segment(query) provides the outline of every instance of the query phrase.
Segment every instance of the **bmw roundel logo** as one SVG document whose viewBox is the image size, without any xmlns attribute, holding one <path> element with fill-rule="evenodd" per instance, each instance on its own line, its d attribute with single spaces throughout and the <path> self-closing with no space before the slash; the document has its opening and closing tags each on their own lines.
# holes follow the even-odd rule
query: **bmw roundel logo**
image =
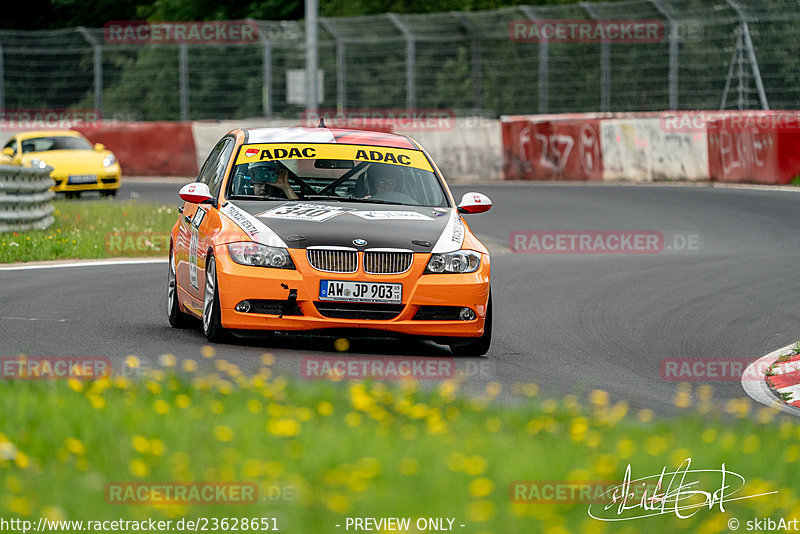
<svg viewBox="0 0 800 534">
<path fill-rule="evenodd" d="M 367 243 L 368 242 L 364 239 L 358 238 L 353 240 L 353 244 L 357 246 L 365 246 Z"/>
</svg>

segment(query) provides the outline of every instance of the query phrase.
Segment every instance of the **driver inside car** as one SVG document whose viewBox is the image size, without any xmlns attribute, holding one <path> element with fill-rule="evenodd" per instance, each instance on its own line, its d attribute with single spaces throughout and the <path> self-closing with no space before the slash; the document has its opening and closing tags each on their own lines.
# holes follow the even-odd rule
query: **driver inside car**
<svg viewBox="0 0 800 534">
<path fill-rule="evenodd" d="M 405 178 L 403 169 L 393 165 L 382 163 L 374 163 L 367 169 L 366 178 L 369 189 L 369 193 L 365 198 L 397 192 L 402 192 L 402 182 Z"/>
<path fill-rule="evenodd" d="M 250 175 L 253 188 L 253 194 L 256 196 L 271 196 L 289 199 L 298 199 L 298 196 L 291 187 L 288 180 L 288 170 L 280 167 L 276 164 L 272 162 L 257 162 L 248 164 L 248 170 Z"/>
</svg>

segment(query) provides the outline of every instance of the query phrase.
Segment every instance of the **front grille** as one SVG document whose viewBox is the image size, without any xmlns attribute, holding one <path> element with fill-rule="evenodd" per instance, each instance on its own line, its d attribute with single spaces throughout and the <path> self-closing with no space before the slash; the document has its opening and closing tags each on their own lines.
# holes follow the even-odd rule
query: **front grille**
<svg viewBox="0 0 800 534">
<path fill-rule="evenodd" d="M 102 178 L 102 182 L 105 184 L 115 183 L 117 180 L 116 178 L 112 177 L 110 178 Z"/>
<path fill-rule="evenodd" d="M 343 319 L 370 320 L 389 320 L 395 318 L 402 312 L 404 305 L 400 304 L 349 303 L 341 302 L 314 302 L 318 312 L 325 317 Z"/>
<path fill-rule="evenodd" d="M 420 306 L 412 320 L 438 321 L 450 321 L 461 320 L 459 314 L 463 307 L 453 306 Z"/>
<path fill-rule="evenodd" d="M 327 272 L 344 273 L 353 273 L 357 271 L 358 265 L 358 258 L 357 251 L 353 250 L 316 248 L 309 248 L 307 251 L 307 258 L 311 266 L 318 270 Z"/>
<path fill-rule="evenodd" d="M 401 251 L 366 251 L 364 254 L 364 272 L 371 274 L 397 274 L 405 272 L 410 268 L 413 261 L 413 253 Z"/>
</svg>

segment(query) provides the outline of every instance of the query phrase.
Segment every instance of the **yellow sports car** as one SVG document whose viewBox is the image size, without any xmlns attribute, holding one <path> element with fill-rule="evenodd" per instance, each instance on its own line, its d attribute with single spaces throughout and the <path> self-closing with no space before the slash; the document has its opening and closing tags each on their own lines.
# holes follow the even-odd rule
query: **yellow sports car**
<svg viewBox="0 0 800 534">
<path fill-rule="evenodd" d="M 3 147 L 0 157 L 0 164 L 8 164 L 42 168 L 49 166 L 53 168 L 51 176 L 57 184 L 52 189 L 57 192 L 65 192 L 68 197 L 77 197 L 83 191 L 98 191 L 105 196 L 115 196 L 120 186 L 121 169 L 114 154 L 99 143 L 93 146 L 83 135 L 76 131 L 45 131 L 20 133 L 9 139 Z"/>
</svg>

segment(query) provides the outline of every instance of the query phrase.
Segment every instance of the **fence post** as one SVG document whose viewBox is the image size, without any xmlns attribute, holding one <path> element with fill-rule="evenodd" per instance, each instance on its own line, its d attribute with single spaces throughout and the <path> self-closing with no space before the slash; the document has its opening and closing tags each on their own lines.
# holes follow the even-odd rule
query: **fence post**
<svg viewBox="0 0 800 534">
<path fill-rule="evenodd" d="M 103 98 L 103 85 L 102 46 L 98 40 L 83 26 L 79 26 L 77 30 L 93 48 L 94 78 L 94 108 L 102 118 Z"/>
<path fill-rule="evenodd" d="M 669 21 L 670 26 L 669 49 L 669 72 L 668 76 L 669 94 L 669 109 L 674 110 L 678 110 L 678 87 L 679 65 L 678 61 L 679 49 L 679 22 L 666 8 L 661 0 L 649 0 L 652 5 Z"/>
<path fill-rule="evenodd" d="M 265 118 L 271 118 L 273 112 L 272 91 L 272 46 L 268 32 L 263 31 L 259 27 L 259 37 L 262 47 L 262 110 Z"/>
<path fill-rule="evenodd" d="M 5 111 L 5 106 L 4 83 L 4 52 L 2 43 L 0 43 L 0 112 Z"/>
<path fill-rule="evenodd" d="M 451 15 L 456 18 L 469 34 L 471 38 L 471 53 L 473 101 L 474 111 L 475 116 L 482 116 L 482 51 L 479 33 L 473 23 L 467 18 L 463 12 L 452 11 Z"/>
<path fill-rule="evenodd" d="M 343 114 L 347 106 L 346 63 L 346 42 L 339 31 L 326 18 L 321 18 L 320 21 L 325 28 L 334 38 L 336 43 L 337 87 L 337 111 Z"/>
<path fill-rule="evenodd" d="M 318 4 L 317 0 L 305 0 L 305 15 L 306 45 L 305 56 L 306 60 L 305 71 L 305 89 L 306 115 L 316 113 L 318 109 L 318 45 Z"/>
<path fill-rule="evenodd" d="M 538 51 L 539 55 L 538 62 L 538 110 L 540 114 L 548 113 L 549 109 L 549 42 L 546 40 L 541 40 L 538 44 Z M 530 19 L 535 21 L 541 19 L 530 6 L 519 6 L 524 15 Z"/>
<path fill-rule="evenodd" d="M 601 101 L 600 105 L 602 113 L 609 111 L 610 105 L 610 42 L 601 42 Z M 586 2 L 580 2 L 579 4 L 590 16 L 593 20 L 600 20 L 602 19 L 597 12 L 594 6 Z"/>
<path fill-rule="evenodd" d="M 407 109 L 411 111 L 416 109 L 415 78 L 415 42 L 413 34 L 410 30 L 399 18 L 396 13 L 388 13 L 387 16 L 403 35 L 406 40 L 406 76 L 407 98 Z"/>
<path fill-rule="evenodd" d="M 189 121 L 189 98 L 188 75 L 188 45 L 184 43 L 179 45 L 179 65 L 180 117 L 181 121 Z"/>
</svg>

